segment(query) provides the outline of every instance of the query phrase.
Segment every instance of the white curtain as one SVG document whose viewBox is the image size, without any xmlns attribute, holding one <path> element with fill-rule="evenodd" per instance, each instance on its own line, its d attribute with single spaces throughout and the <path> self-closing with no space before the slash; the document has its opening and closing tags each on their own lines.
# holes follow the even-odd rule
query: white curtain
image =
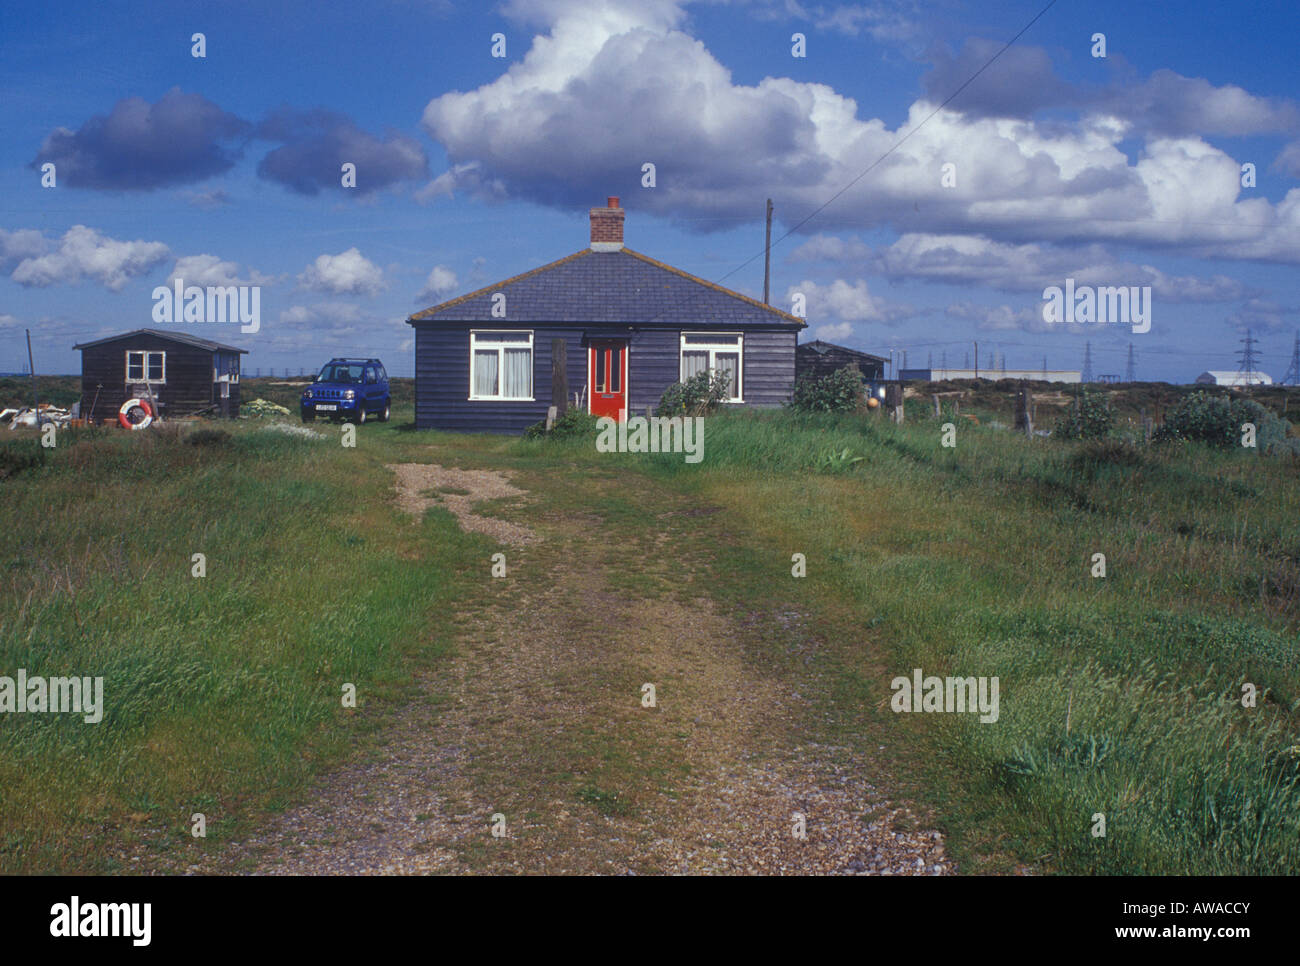
<svg viewBox="0 0 1300 966">
<path fill-rule="evenodd" d="M 531 358 L 531 349 L 506 348 L 504 352 L 504 380 L 503 395 L 512 398 L 528 398 L 532 397 L 531 378 L 532 373 Z"/>
<path fill-rule="evenodd" d="M 498 353 L 496 349 L 486 350 L 480 350 L 475 352 L 474 381 L 474 395 L 482 397 L 489 397 L 498 395 Z"/>
<path fill-rule="evenodd" d="M 682 382 L 708 369 L 708 352 L 687 351 L 682 353 Z"/>
<path fill-rule="evenodd" d="M 730 398 L 738 398 L 738 355 L 733 353 L 715 353 L 715 362 L 717 371 L 726 374 L 728 378 Z"/>
</svg>

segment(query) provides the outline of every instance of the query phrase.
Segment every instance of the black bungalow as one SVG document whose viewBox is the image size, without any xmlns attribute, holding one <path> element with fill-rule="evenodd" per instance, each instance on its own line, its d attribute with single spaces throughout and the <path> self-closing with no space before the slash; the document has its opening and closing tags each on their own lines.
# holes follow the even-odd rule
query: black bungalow
<svg viewBox="0 0 1300 966">
<path fill-rule="evenodd" d="M 773 408 L 789 400 L 794 386 L 796 337 L 804 320 L 623 247 L 623 211 L 612 197 L 605 208 L 591 209 L 591 247 L 539 268 L 415 314 L 406 321 L 415 328 L 416 427 L 462 431 L 517 433 L 541 419 L 563 389 L 568 404 L 598 415 L 640 414 L 657 404 L 667 386 L 707 368 L 729 375 L 732 405 Z"/>
<path fill-rule="evenodd" d="M 82 353 L 82 378 L 81 415 L 93 421 L 116 419 L 124 401 L 136 397 L 155 400 L 160 415 L 174 417 L 202 412 L 235 417 L 239 409 L 240 355 L 248 351 L 183 333 L 148 329 L 138 330 L 73 346 Z"/>
<path fill-rule="evenodd" d="M 796 352 L 796 373 L 798 379 L 819 379 L 851 365 L 856 365 L 864 378 L 873 381 L 883 379 L 886 359 L 864 352 L 817 340 L 798 345 Z"/>
</svg>

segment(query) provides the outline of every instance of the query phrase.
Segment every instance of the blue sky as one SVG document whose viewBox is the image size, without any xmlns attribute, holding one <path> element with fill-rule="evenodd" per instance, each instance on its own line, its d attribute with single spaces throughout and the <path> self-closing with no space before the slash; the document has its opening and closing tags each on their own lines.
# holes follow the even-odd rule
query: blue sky
<svg viewBox="0 0 1300 966">
<path fill-rule="evenodd" d="M 186 331 L 249 348 L 245 369 L 314 369 L 332 354 L 380 355 L 395 375 L 413 370 L 409 313 L 579 250 L 588 243 L 587 209 L 615 193 L 624 200 L 627 246 L 748 294 L 761 296 L 764 198 L 774 198 L 773 302 L 787 309 L 803 293 L 812 336 L 880 353 L 906 348 L 910 365 L 960 365 L 978 340 L 982 366 L 1001 353 L 1009 368 L 1078 368 L 1090 340 L 1096 373 L 1122 373 L 1132 344 L 1139 378 L 1189 381 L 1204 368 L 1232 369 L 1247 325 L 1258 339 L 1263 369 L 1279 379 L 1287 367 L 1300 304 L 1300 119 L 1292 45 L 1300 30 L 1300 4 L 1058 2 L 940 113 L 932 113 L 1047 3 L 853 3 L 518 0 L 497 5 L 408 0 L 356 4 L 223 2 L 7 4 L 0 44 L 0 180 L 0 371 L 25 365 L 24 328 L 31 328 L 40 372 L 77 372 L 74 342 L 151 324 L 152 290 L 179 275 L 188 284 L 260 284 L 262 325 L 256 334 L 218 323 L 191 323 Z M 1152 328 L 1043 323 L 1043 289 L 1072 277 L 1082 286 L 1151 286 Z M 357 164 L 357 188 L 341 187 L 342 162 Z M 193 33 L 206 35 L 206 58 L 191 56 Z M 643 163 L 656 164 L 656 186 L 641 187 Z M 1106 34 L 1106 58 L 1092 57 L 1093 34 Z M 793 33 L 806 35 L 806 57 L 791 56 Z M 491 56 L 493 33 L 506 35 L 506 57 Z M 1255 164 L 1255 187 L 1241 186 L 1242 164 Z M 55 164 L 56 187 L 41 186 L 44 163 Z"/>
</svg>

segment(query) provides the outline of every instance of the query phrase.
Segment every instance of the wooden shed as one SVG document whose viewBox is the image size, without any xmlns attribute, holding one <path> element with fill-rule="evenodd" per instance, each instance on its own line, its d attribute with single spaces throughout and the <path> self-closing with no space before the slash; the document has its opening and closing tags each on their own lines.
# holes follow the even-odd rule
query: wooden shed
<svg viewBox="0 0 1300 966">
<path fill-rule="evenodd" d="M 730 383 L 729 405 L 773 408 L 789 400 L 794 386 L 796 334 L 806 326 L 802 319 L 626 248 L 623 242 L 624 211 L 612 197 L 606 207 L 591 209 L 590 247 L 533 270 L 412 315 L 407 322 L 415 328 L 416 427 L 464 431 L 517 433 L 543 418 L 557 395 L 595 415 L 620 419 L 657 405 L 668 386 L 705 370 L 726 374 Z"/>
<path fill-rule="evenodd" d="M 177 417 L 201 412 L 230 417 L 238 416 L 240 401 L 240 356 L 248 351 L 184 333 L 150 329 L 137 330 L 73 346 L 82 353 L 81 415 L 93 421 L 116 419 L 120 406 L 133 397 L 156 400 L 160 416 Z"/>
<path fill-rule="evenodd" d="M 883 379 L 886 359 L 864 352 L 817 340 L 798 345 L 796 352 L 796 374 L 798 379 L 820 379 L 850 365 L 856 364 L 863 377 L 868 380 Z"/>
</svg>

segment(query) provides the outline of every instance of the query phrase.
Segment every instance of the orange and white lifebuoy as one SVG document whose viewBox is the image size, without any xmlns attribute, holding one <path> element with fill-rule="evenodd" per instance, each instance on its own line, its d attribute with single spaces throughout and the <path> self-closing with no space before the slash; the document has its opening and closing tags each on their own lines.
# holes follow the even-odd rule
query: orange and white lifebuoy
<svg viewBox="0 0 1300 966">
<path fill-rule="evenodd" d="M 139 430 L 147 428 L 152 422 L 155 414 L 151 405 L 148 401 L 137 397 L 127 400 L 121 407 L 119 411 L 119 422 L 122 427 L 133 430 Z M 144 415 L 142 419 L 137 417 L 138 421 L 132 421 L 133 410 L 140 410 Z"/>
</svg>

